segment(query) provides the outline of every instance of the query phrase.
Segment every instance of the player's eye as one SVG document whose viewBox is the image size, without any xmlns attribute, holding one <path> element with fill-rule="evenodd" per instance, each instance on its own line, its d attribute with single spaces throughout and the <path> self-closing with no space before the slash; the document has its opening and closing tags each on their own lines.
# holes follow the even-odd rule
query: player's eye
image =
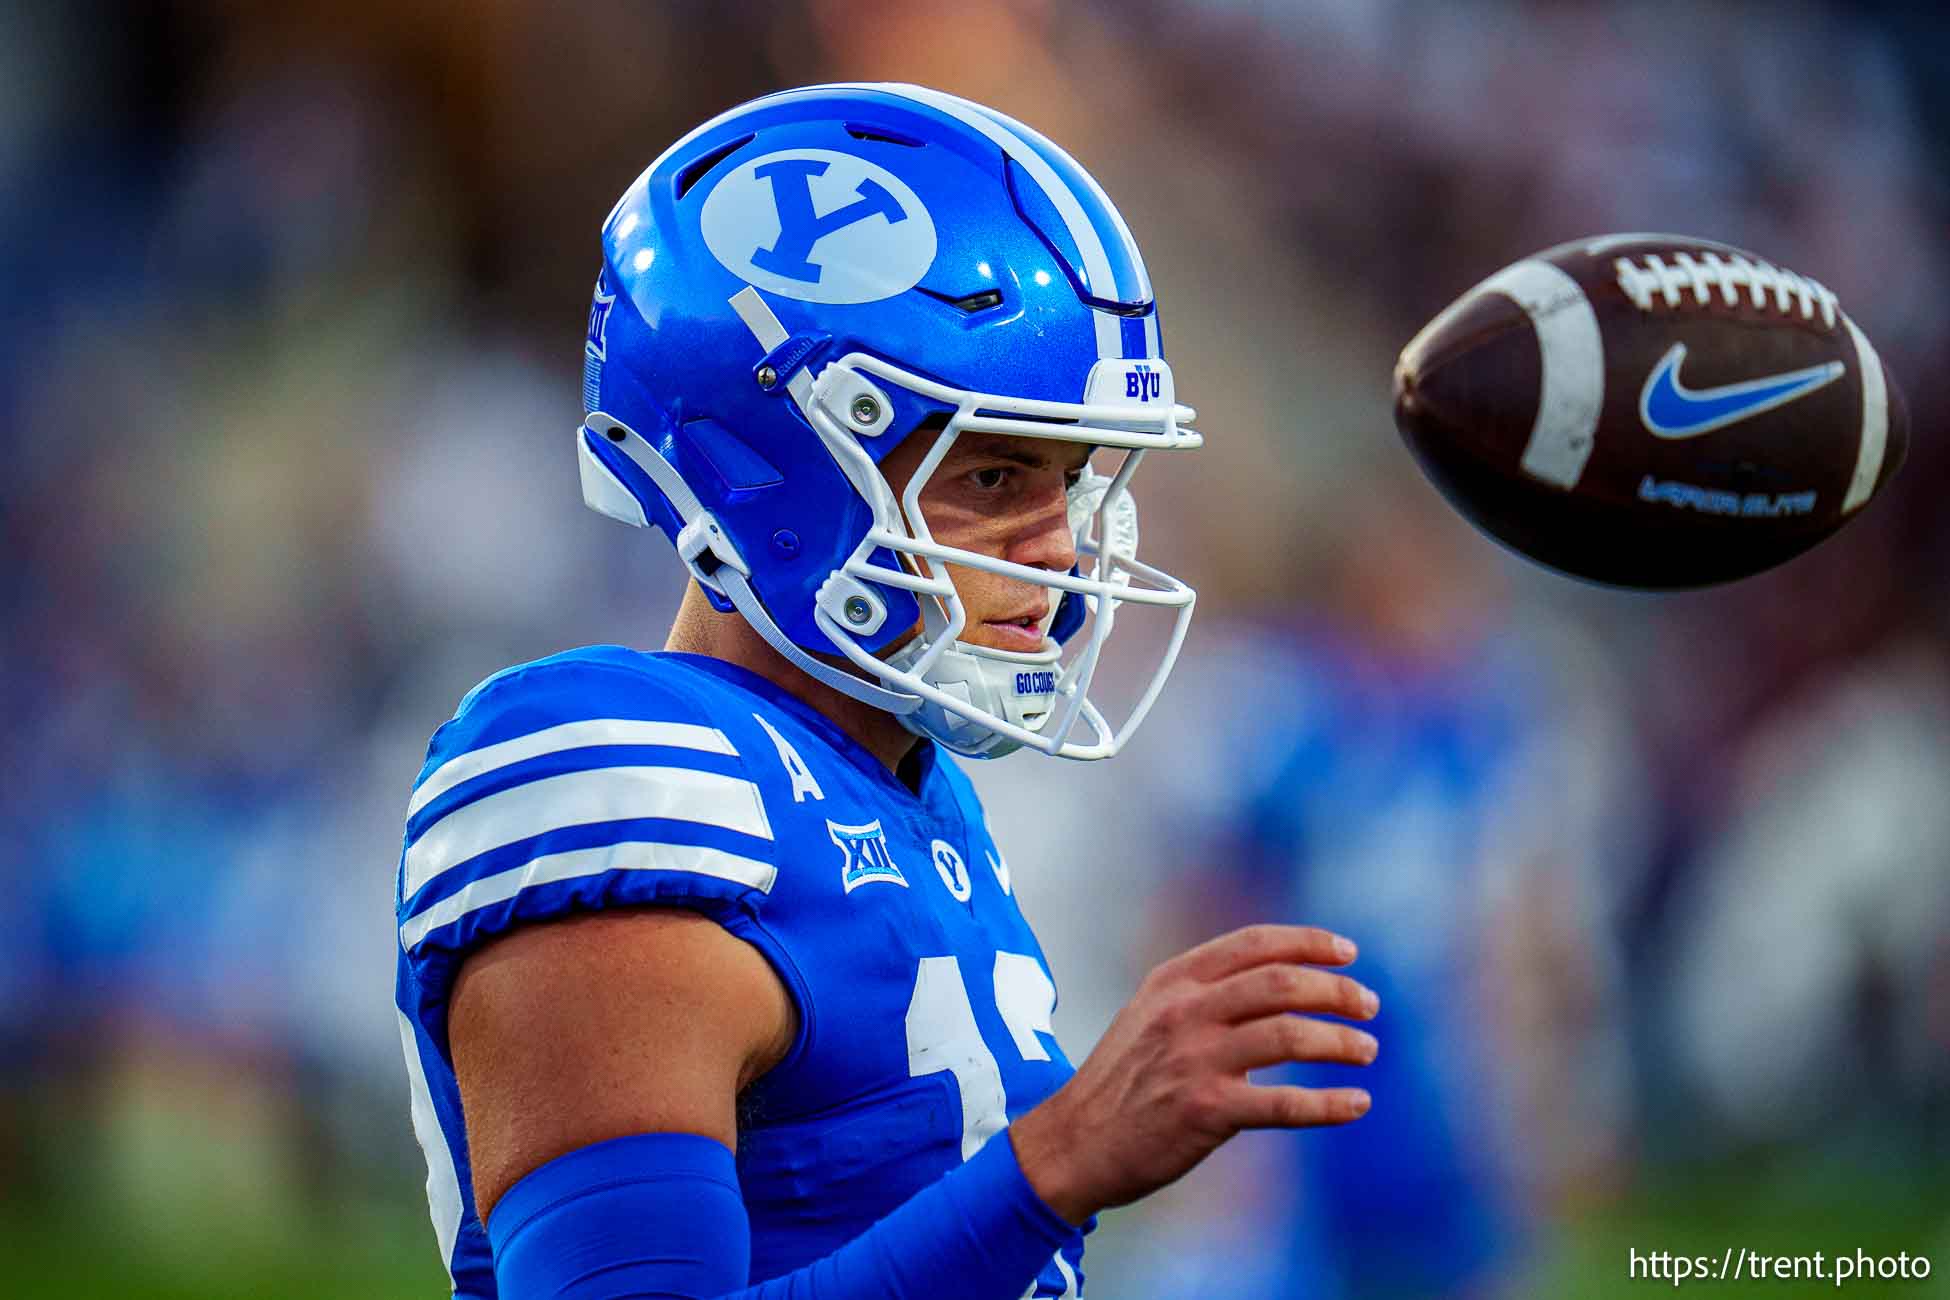
<svg viewBox="0 0 1950 1300">
<path fill-rule="evenodd" d="M 996 491 L 1006 486 L 1014 469 L 1004 466 L 991 466 L 971 471 L 968 477 L 970 482 L 979 489 L 985 491 Z"/>
</svg>

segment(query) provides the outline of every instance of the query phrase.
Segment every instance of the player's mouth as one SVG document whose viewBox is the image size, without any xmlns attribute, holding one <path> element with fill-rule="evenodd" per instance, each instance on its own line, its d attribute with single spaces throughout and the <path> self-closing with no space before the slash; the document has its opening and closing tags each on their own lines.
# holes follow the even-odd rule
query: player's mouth
<svg viewBox="0 0 1950 1300">
<path fill-rule="evenodd" d="M 1035 608 L 984 621 L 981 625 L 982 636 L 980 643 L 998 649 L 1027 653 L 1042 651 L 1046 647 L 1045 623 L 1049 609 L 1049 601 L 1046 596 Z"/>
</svg>

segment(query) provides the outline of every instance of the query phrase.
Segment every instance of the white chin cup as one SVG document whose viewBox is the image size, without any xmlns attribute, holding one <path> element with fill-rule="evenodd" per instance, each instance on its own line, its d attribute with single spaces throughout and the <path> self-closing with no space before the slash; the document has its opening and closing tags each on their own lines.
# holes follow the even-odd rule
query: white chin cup
<svg viewBox="0 0 1950 1300">
<path fill-rule="evenodd" d="M 1045 650 L 1025 653 L 1004 651 L 954 640 L 926 670 L 922 680 L 987 716 L 1038 733 L 1054 712 L 1058 697 L 1055 690 L 1062 648 L 1048 640 Z M 963 756 L 997 758 L 1020 749 L 1023 743 L 998 731 L 987 721 L 970 718 L 931 701 L 899 718 L 908 731 L 935 740 Z M 887 658 L 886 663 L 898 672 L 911 672 L 932 644 L 933 636 L 923 635 Z"/>
</svg>

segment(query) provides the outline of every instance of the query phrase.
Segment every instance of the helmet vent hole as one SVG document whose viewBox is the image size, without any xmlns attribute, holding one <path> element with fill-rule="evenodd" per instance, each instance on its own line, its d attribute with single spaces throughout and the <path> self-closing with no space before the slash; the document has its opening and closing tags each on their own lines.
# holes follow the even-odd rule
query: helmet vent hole
<svg viewBox="0 0 1950 1300">
<path fill-rule="evenodd" d="M 899 146 L 915 148 L 923 147 L 924 141 L 892 131 L 884 127 L 854 123 L 847 123 L 843 126 L 847 133 L 855 139 L 887 143 Z"/>
<path fill-rule="evenodd" d="M 975 414 L 979 417 L 1004 418 L 1019 422 L 1029 422 L 1056 425 L 1074 425 L 1078 423 L 1075 418 L 1027 414 L 1023 412 L 995 410 L 980 407 Z"/>
<path fill-rule="evenodd" d="M 922 292 L 959 310 L 965 314 L 972 315 L 1000 306 L 1003 300 L 1000 290 L 993 288 L 985 289 L 960 297 L 953 297 L 923 288 Z"/>
<path fill-rule="evenodd" d="M 1001 291 L 995 289 L 988 289 L 954 300 L 952 305 L 965 313 L 972 314 L 1001 305 L 1002 299 Z"/>
<path fill-rule="evenodd" d="M 717 164 L 755 138 L 755 134 L 747 134 L 728 142 L 698 157 L 681 169 L 675 179 L 675 195 L 680 201 L 698 181 Z"/>
</svg>

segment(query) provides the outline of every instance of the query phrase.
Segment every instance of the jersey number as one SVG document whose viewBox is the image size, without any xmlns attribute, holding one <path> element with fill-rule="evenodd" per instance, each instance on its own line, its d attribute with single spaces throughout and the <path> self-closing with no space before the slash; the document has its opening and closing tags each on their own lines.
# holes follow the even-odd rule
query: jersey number
<svg viewBox="0 0 1950 1300">
<path fill-rule="evenodd" d="M 998 1063 L 981 1034 L 958 961 L 951 956 L 921 958 L 905 1024 L 911 1078 L 947 1070 L 953 1077 L 962 1100 L 962 1158 L 966 1160 L 1007 1123 L 1005 1092 Z M 993 970 L 994 1004 L 1023 1060 L 1050 1060 L 1048 1052 L 1036 1032 L 1051 1033 L 1056 990 L 1040 964 L 1030 955 L 998 951 Z"/>
<path fill-rule="evenodd" d="M 962 1118 L 961 1154 L 965 1162 L 1007 1124 L 1006 1097 L 998 1063 L 980 1032 L 958 961 L 951 956 L 921 958 L 905 1024 L 911 1078 L 950 1071 L 960 1095 Z M 997 952 L 993 972 L 994 1004 L 1023 1060 L 1050 1060 L 1048 1052 L 1036 1032 L 1052 1033 L 1055 987 L 1039 962 L 1024 953 Z M 1063 1284 L 1061 1296 L 1074 1297 L 1078 1292 L 1076 1275 L 1060 1250 L 1052 1260 Z M 1038 1285 L 1033 1283 L 1026 1295 L 1034 1295 Z"/>
</svg>

